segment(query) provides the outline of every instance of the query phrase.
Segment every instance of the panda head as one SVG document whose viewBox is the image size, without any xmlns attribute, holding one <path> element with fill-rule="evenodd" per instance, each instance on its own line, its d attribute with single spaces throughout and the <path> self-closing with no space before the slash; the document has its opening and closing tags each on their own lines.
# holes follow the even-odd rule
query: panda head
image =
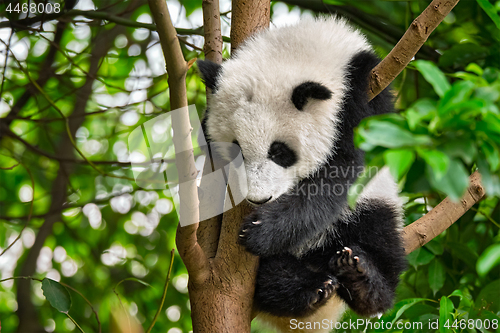
<svg viewBox="0 0 500 333">
<path fill-rule="evenodd" d="M 233 142 L 240 146 L 244 160 L 248 184 L 247 200 L 256 205 L 275 200 L 289 191 L 302 180 L 318 170 L 335 150 L 335 141 L 339 137 L 338 126 L 341 116 L 343 97 L 347 90 L 346 79 L 349 60 L 358 49 L 367 45 L 363 37 L 339 20 L 338 19 L 311 21 L 294 26 L 261 33 L 246 42 L 231 59 L 220 65 L 206 61 L 197 61 L 202 78 L 212 93 L 209 99 L 205 127 L 207 138 L 213 142 Z M 340 38 L 350 33 L 354 38 L 349 41 L 336 37 L 335 30 L 341 33 Z M 231 155 L 229 151 L 219 151 L 222 156 L 229 159 Z M 323 30 L 328 32 L 327 37 L 315 32 Z M 314 26 L 328 23 L 328 26 Z"/>
</svg>

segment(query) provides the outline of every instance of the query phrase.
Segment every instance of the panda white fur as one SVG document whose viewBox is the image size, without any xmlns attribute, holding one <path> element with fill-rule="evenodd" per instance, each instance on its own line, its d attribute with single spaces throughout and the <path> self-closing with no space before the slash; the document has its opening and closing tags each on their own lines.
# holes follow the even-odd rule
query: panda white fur
<svg viewBox="0 0 500 333">
<path fill-rule="evenodd" d="M 305 19 L 296 25 L 262 32 L 247 40 L 229 60 L 220 65 L 205 61 L 197 61 L 203 79 L 212 92 L 202 125 L 208 142 L 234 142 L 240 146 L 246 169 L 248 185 L 247 200 L 255 206 L 251 214 L 245 218 L 239 240 L 250 252 L 261 257 L 255 290 L 255 304 L 262 313 L 259 317 L 284 331 L 301 332 L 290 327 L 290 318 L 303 322 L 327 319 L 337 320 L 343 311 L 345 302 L 360 315 L 371 316 L 391 308 L 399 275 L 405 267 L 404 251 L 400 235 L 402 211 L 395 184 L 386 170 L 377 176 L 359 197 L 355 211 L 350 211 L 347 202 L 347 193 L 363 165 L 363 152 L 353 146 L 353 130 L 364 117 L 393 111 L 390 91 L 384 91 L 371 101 L 367 101 L 368 78 L 371 70 L 379 61 L 363 35 L 338 18 Z M 230 151 L 219 151 L 220 156 L 230 158 Z"/>
</svg>

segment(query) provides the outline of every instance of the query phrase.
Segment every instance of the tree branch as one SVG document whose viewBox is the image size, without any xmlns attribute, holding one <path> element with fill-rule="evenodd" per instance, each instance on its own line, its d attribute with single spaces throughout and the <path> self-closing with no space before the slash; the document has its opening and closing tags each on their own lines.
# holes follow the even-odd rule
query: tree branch
<svg viewBox="0 0 500 333">
<path fill-rule="evenodd" d="M 218 64 L 222 63 L 222 52 L 223 44 L 221 36 L 221 28 L 219 8 L 219 0 L 203 0 L 202 6 L 205 31 L 205 42 L 204 47 L 205 59 L 209 60 Z M 202 222 L 197 230 L 197 234 L 200 245 L 208 258 L 214 258 L 217 252 L 222 220 L 222 216 L 218 215 Z M 206 163 L 203 173 L 207 174 L 214 171 L 215 164 L 217 163 L 210 154 L 211 163 Z M 211 96 L 210 88 L 206 88 L 207 101 Z"/>
<path fill-rule="evenodd" d="M 63 34 L 66 27 L 66 23 L 60 22 L 56 25 L 56 29 L 53 41 L 42 66 L 40 70 L 39 77 L 35 82 L 42 88 L 54 74 L 54 70 L 52 66 L 54 62 L 59 45 L 62 39 Z M 35 96 L 38 92 L 35 88 L 34 84 L 29 83 L 26 89 L 20 97 L 16 101 L 8 115 L 8 116 L 13 117 L 17 116 L 28 102 L 31 96 Z M 7 129 L 14 119 L 5 117 L 0 119 L 0 126 L 4 125 Z M 0 131 L 0 140 L 3 135 Z M 10 48 L 5 48 L 8 53 Z M 0 23 L 9 23 L 8 21 Z"/>
<path fill-rule="evenodd" d="M 193 281 L 204 281 L 208 273 L 208 261 L 197 241 L 196 231 L 198 227 L 199 215 L 199 206 L 196 182 L 197 171 L 195 167 L 191 137 L 191 128 L 187 106 L 186 83 L 185 78 L 190 65 L 185 60 L 181 50 L 176 30 L 171 21 L 166 1 L 162 0 L 149 0 L 149 5 L 156 25 L 165 59 L 169 85 L 170 103 L 172 110 L 185 109 L 172 113 L 172 126 L 174 133 L 173 140 L 176 153 L 176 165 L 179 172 L 179 182 L 187 186 L 180 187 L 180 216 L 186 227 L 179 226 L 177 230 L 176 242 L 179 253 Z"/>
<path fill-rule="evenodd" d="M 23 19 L 16 21 L 8 21 L 0 22 L 0 28 L 12 27 L 21 30 L 33 24 L 43 21 L 48 21 L 66 17 L 84 16 L 85 17 L 91 19 L 105 20 L 111 22 L 121 25 L 134 28 L 144 28 L 155 32 L 157 29 L 156 25 L 134 21 L 128 19 L 120 16 L 114 15 L 104 11 L 86 11 L 73 9 L 67 12 L 62 11 L 58 13 L 47 14 Z M 191 29 L 177 28 L 176 30 L 179 35 L 197 35 L 204 36 L 204 30 L 202 26 L 195 29 Z M 224 36 L 223 38 L 224 42 L 230 42 L 229 38 Z"/>
<path fill-rule="evenodd" d="M 245 40 L 261 29 L 268 28 L 270 19 L 270 1 L 262 0 L 243 1 L 233 0 L 232 3 L 232 20 L 230 38 L 231 36 L 231 53 Z"/>
<path fill-rule="evenodd" d="M 205 39 L 204 50 L 205 58 L 211 61 L 219 64 L 222 63 L 222 54 L 223 42 L 221 32 L 221 25 L 219 9 L 219 0 L 203 0 L 202 5 L 203 10 L 204 28 L 204 35 Z"/>
<path fill-rule="evenodd" d="M 414 20 L 406 32 L 400 40 L 387 56 L 372 70 L 369 85 L 369 100 L 371 100 L 388 86 L 408 64 L 425 42 L 432 32 L 455 6 L 460 0 L 433 0 L 431 4 Z"/>
</svg>

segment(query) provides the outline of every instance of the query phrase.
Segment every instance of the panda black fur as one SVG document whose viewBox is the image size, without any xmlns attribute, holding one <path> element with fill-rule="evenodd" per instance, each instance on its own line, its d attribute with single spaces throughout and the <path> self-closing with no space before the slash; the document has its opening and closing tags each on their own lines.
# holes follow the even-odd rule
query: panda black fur
<svg viewBox="0 0 500 333">
<path fill-rule="evenodd" d="M 202 124 L 207 140 L 214 142 L 233 142 L 239 144 L 244 158 L 248 184 L 247 200 L 256 206 L 251 214 L 244 219 L 239 241 L 252 253 L 261 257 L 255 290 L 255 305 L 265 314 L 261 317 L 287 331 L 289 317 L 307 321 L 331 310 L 330 318 L 337 319 L 342 312 L 344 302 L 360 315 L 371 316 L 391 308 L 399 275 L 405 267 L 404 251 L 400 235 L 402 224 L 402 210 L 396 186 L 387 170 L 382 170 L 362 192 L 353 212 L 347 205 L 347 192 L 363 165 L 363 152 L 354 147 L 353 130 L 364 117 L 393 111 L 391 93 L 387 90 L 367 102 L 368 77 L 371 70 L 379 61 L 363 35 L 338 18 L 305 19 L 296 25 L 262 32 L 247 40 L 231 59 L 219 65 L 206 61 L 198 61 L 200 72 L 207 86 L 212 89 L 206 114 Z M 219 151 L 222 157 L 229 158 L 229 152 Z"/>
</svg>

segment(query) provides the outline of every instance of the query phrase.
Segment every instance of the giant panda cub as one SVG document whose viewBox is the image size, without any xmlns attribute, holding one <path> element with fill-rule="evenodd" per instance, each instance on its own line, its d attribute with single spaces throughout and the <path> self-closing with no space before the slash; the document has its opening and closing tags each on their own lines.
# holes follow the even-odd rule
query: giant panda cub
<svg viewBox="0 0 500 333">
<path fill-rule="evenodd" d="M 363 190 L 353 211 L 347 204 L 347 193 L 363 166 L 363 152 L 354 147 L 353 130 L 364 117 L 392 111 L 392 98 L 388 89 L 368 103 L 367 96 L 369 72 L 379 61 L 364 36 L 339 18 L 319 19 L 306 19 L 295 25 L 258 33 L 243 44 L 229 60 L 220 65 L 206 61 L 197 61 L 204 83 L 213 91 L 202 123 L 207 141 L 236 143 L 241 149 L 247 174 L 248 190 L 247 199 L 255 208 L 244 220 L 238 239 L 248 251 L 260 257 L 255 294 L 255 303 L 263 319 L 275 324 L 283 331 L 299 332 L 289 325 L 292 318 L 301 321 L 329 319 L 337 320 L 343 311 L 345 303 L 359 315 L 372 316 L 391 308 L 399 276 L 405 266 L 404 251 L 400 234 L 402 223 L 402 207 L 394 181 L 384 169 Z M 229 156 L 230 152 L 220 151 L 221 156 Z"/>
</svg>

